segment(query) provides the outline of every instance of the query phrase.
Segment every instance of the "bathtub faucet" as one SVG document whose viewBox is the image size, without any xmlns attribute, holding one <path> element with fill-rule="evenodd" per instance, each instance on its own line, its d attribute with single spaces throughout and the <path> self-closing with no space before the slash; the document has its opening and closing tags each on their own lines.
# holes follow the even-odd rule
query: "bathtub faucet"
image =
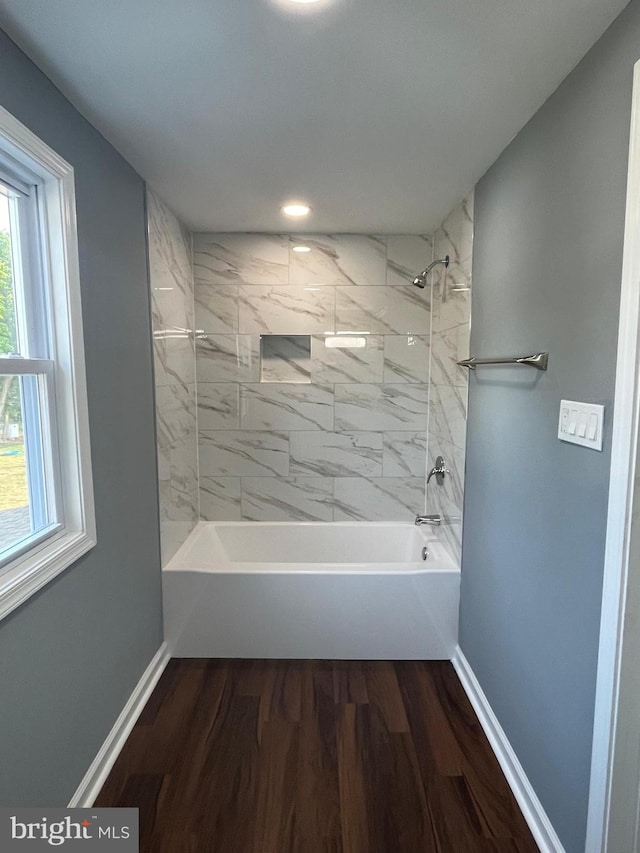
<svg viewBox="0 0 640 853">
<path fill-rule="evenodd" d="M 430 514 L 428 515 L 417 515 L 415 519 L 415 525 L 420 526 L 424 524 L 435 526 L 439 526 L 442 521 L 440 514 Z"/>
</svg>

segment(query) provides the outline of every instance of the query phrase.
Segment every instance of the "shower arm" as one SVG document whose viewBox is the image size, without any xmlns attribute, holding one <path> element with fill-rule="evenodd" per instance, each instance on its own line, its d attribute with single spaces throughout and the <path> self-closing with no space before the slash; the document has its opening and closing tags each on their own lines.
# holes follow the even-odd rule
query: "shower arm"
<svg viewBox="0 0 640 853">
<path fill-rule="evenodd" d="M 439 265 L 443 265 L 446 269 L 449 265 L 450 261 L 450 256 L 446 254 L 445 258 L 435 260 L 428 265 L 423 271 L 414 278 L 412 284 L 423 290 L 427 282 L 427 277 L 433 268 Z"/>
</svg>

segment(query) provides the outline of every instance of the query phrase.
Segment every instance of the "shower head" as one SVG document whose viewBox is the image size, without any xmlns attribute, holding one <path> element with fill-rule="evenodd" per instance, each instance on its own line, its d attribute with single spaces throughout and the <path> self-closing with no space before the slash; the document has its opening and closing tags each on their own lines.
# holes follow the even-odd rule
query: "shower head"
<svg viewBox="0 0 640 853">
<path fill-rule="evenodd" d="M 434 267 L 440 264 L 445 265 L 445 268 L 449 266 L 450 258 L 448 254 L 442 259 L 434 260 L 430 265 L 414 278 L 412 284 L 422 289 L 424 288 L 427 282 L 427 276 Z"/>
</svg>

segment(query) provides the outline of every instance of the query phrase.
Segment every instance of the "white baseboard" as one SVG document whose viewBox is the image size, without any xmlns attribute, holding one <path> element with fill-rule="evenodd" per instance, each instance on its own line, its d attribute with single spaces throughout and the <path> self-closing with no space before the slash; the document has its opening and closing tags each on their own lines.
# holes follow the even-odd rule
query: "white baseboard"
<svg viewBox="0 0 640 853">
<path fill-rule="evenodd" d="M 494 752 L 502 770 L 526 821 L 542 853 L 566 853 L 518 758 L 505 734 L 464 654 L 457 646 L 452 662 L 458 676 Z"/>
<path fill-rule="evenodd" d="M 69 808 L 76 807 L 88 808 L 92 806 L 136 722 L 171 657 L 166 641 L 161 646 L 149 664 L 132 693 L 69 803 Z"/>
</svg>

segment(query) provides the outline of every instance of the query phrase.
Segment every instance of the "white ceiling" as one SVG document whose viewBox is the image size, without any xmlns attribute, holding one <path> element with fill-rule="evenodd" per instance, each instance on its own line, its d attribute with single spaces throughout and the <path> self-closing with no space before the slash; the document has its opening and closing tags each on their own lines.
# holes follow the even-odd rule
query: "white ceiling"
<svg viewBox="0 0 640 853">
<path fill-rule="evenodd" d="M 628 2 L 621 0 L 324 0 L 314 6 L 297 6 L 281 0 L 0 0 L 0 24 L 193 230 L 226 230 L 411 233 L 430 232 L 465 194 Z M 280 215 L 279 205 L 288 198 L 306 199 L 314 208 L 302 230 Z"/>
</svg>

